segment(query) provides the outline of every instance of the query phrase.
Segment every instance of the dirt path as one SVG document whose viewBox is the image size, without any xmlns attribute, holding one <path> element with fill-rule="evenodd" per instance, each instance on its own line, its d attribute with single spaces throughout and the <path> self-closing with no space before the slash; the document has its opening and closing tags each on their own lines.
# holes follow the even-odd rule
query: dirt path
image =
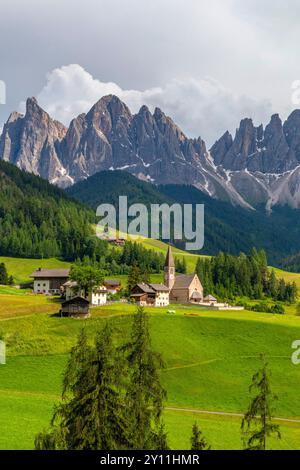
<svg viewBox="0 0 300 470">
<path fill-rule="evenodd" d="M 217 411 L 213 411 L 194 409 L 183 408 L 173 407 L 166 407 L 165 410 L 184 412 L 188 412 L 204 414 L 222 416 L 242 417 L 245 416 L 241 413 L 231 412 Z M 274 417 L 273 419 L 277 421 L 296 423 L 300 423 L 300 419 L 285 418 L 279 417 Z"/>
</svg>

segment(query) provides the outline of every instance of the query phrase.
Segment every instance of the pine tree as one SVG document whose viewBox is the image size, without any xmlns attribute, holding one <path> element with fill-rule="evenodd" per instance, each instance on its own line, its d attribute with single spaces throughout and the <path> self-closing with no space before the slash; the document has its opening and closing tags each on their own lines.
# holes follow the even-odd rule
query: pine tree
<svg viewBox="0 0 300 470">
<path fill-rule="evenodd" d="M 210 450 L 211 448 L 208 444 L 206 440 L 203 436 L 197 424 L 198 423 L 194 423 L 192 428 L 191 445 L 191 450 L 193 451 L 206 450 Z"/>
<path fill-rule="evenodd" d="M 4 263 L 2 263 L 4 262 L 0 263 L 0 284 L 5 285 L 9 284 L 8 283 L 8 275 L 6 267 Z"/>
<path fill-rule="evenodd" d="M 127 448 L 125 433 L 128 426 L 125 420 L 125 412 L 123 395 L 121 391 L 122 373 L 122 363 L 116 355 L 116 350 L 113 345 L 111 328 L 107 325 L 97 333 L 94 349 L 88 346 L 85 333 L 81 332 L 76 345 L 73 349 L 64 375 L 62 401 L 55 411 L 51 424 L 50 432 L 41 433 L 35 438 L 35 449 L 93 450 L 113 450 Z"/>
<path fill-rule="evenodd" d="M 148 321 L 148 317 L 143 308 L 139 307 L 134 317 L 130 343 L 125 346 L 130 374 L 130 380 L 126 396 L 127 407 L 130 424 L 128 439 L 129 439 L 131 448 L 138 450 L 159 448 L 160 450 L 168 448 L 166 435 L 162 426 L 161 417 L 163 406 L 163 402 L 166 397 L 166 393 L 160 382 L 159 369 L 163 367 L 163 362 L 160 355 L 152 350 Z"/>
<path fill-rule="evenodd" d="M 263 355 L 261 357 L 263 363 L 261 369 L 253 375 L 252 382 L 250 386 L 249 391 L 257 390 L 257 394 L 253 398 L 250 403 L 249 407 L 242 421 L 241 427 L 243 435 L 244 445 L 247 450 L 266 450 L 267 438 L 273 434 L 280 439 L 281 435 L 279 430 L 279 426 L 272 422 L 272 409 L 273 401 L 278 398 L 271 392 L 270 379 L 270 371 Z"/>
</svg>

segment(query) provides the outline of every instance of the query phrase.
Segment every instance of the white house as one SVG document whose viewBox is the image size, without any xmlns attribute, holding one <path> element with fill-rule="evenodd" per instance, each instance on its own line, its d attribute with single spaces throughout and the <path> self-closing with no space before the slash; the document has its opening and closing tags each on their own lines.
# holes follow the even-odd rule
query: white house
<svg viewBox="0 0 300 470">
<path fill-rule="evenodd" d="M 70 269 L 44 269 L 40 268 L 33 272 L 30 277 L 33 278 L 33 289 L 34 293 L 39 294 L 60 294 L 62 286 L 68 280 Z"/>
<path fill-rule="evenodd" d="M 107 290 L 105 286 L 99 286 L 99 287 L 95 289 L 92 293 L 90 293 L 87 299 L 92 306 L 98 306 L 106 304 L 107 300 Z M 67 281 L 63 286 L 65 290 L 66 301 L 70 300 L 78 296 L 84 297 L 84 293 L 82 289 L 80 292 L 77 288 L 77 283 L 73 281 Z"/>
</svg>

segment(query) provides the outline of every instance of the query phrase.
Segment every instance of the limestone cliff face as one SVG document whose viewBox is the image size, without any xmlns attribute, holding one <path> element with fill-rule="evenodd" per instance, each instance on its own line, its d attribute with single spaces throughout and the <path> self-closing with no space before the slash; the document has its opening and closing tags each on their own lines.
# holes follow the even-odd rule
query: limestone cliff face
<svg viewBox="0 0 300 470">
<path fill-rule="evenodd" d="M 66 172 L 61 163 L 58 153 L 59 146 L 66 133 L 67 129 L 60 123 L 51 119 L 49 115 L 43 110 L 39 106 L 34 98 L 29 98 L 26 104 L 26 112 L 25 116 L 18 113 L 12 113 L 4 127 L 0 142 L 0 157 L 16 165 L 21 169 L 41 176 L 54 182 L 59 181 L 63 182 Z M 70 179 L 66 177 L 66 182 Z"/>
<path fill-rule="evenodd" d="M 262 125 L 258 127 L 254 126 L 251 119 L 242 120 L 234 138 L 227 132 L 217 141 L 211 149 L 211 154 L 216 164 L 223 168 L 226 172 L 227 178 L 239 194 L 252 205 L 265 204 L 268 209 L 277 204 L 287 204 L 293 207 L 300 207 L 300 181 L 298 177 L 300 170 L 300 110 L 295 110 L 283 125 L 278 113 L 272 116 L 270 122 L 264 129 Z"/>
<path fill-rule="evenodd" d="M 279 174 L 293 169 L 300 164 L 300 111 L 294 111 L 283 125 L 278 114 L 272 116 L 269 124 L 264 129 L 262 125 L 255 128 L 251 119 L 246 119 L 242 120 L 234 138 L 227 132 L 212 146 L 211 153 L 216 163 L 223 166 L 226 169 L 234 171 L 241 170 L 248 170 L 252 172 L 271 173 L 275 173 Z"/>
<path fill-rule="evenodd" d="M 173 183 L 194 185 L 212 197 L 221 199 L 250 208 L 263 204 L 269 209 L 275 204 L 288 204 L 294 207 L 300 207 L 300 110 L 294 111 L 283 125 L 278 115 L 273 115 L 268 125 L 255 127 L 251 119 L 243 119 L 233 138 L 228 131 L 208 151 L 202 138 L 192 139 L 187 137 L 173 121 L 158 108 L 152 114 L 146 106 L 142 106 L 138 113 L 133 115 L 125 104 L 115 96 L 109 95 L 100 99 L 87 114 L 82 114 L 71 121 L 69 128 L 54 120 L 40 107 L 34 98 L 28 99 L 24 116 L 16 112 L 12 113 L 4 127 L 0 142 L 0 158 L 9 161 L 22 169 L 39 175 L 58 185 L 64 187 L 94 174 L 102 170 L 126 170 L 141 179 L 159 184 Z"/>
<path fill-rule="evenodd" d="M 193 183 L 195 176 L 195 168 L 191 168 L 191 165 L 200 163 L 200 159 L 205 160 L 206 149 L 203 140 L 194 141 L 187 138 L 173 122 L 158 108 L 152 115 L 146 106 L 142 107 L 137 115 L 132 115 L 127 106 L 114 96 L 106 96 L 95 104 L 88 114 L 80 116 L 72 121 L 62 145 L 62 160 L 71 177 L 77 180 L 101 170 L 114 169 L 124 169 L 143 179 L 159 183 L 172 182 L 180 182 Z"/>
</svg>

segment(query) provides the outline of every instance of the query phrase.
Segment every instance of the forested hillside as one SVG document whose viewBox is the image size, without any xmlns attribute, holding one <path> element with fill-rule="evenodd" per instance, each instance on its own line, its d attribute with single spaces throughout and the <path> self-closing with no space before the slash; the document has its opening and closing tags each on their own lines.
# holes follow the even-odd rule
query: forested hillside
<svg viewBox="0 0 300 470">
<path fill-rule="evenodd" d="M 281 259 L 300 250 L 300 211 L 285 206 L 273 208 L 272 214 L 267 214 L 263 209 L 249 210 L 211 198 L 193 186 L 183 185 L 164 185 L 158 186 L 142 181 L 123 171 L 104 171 L 97 174 L 68 188 L 67 193 L 80 201 L 89 205 L 95 209 L 99 204 L 108 202 L 113 203 L 117 208 L 119 195 L 128 195 L 128 204 L 139 202 L 148 205 L 158 203 L 205 204 L 205 242 L 200 254 L 208 254 L 213 255 L 221 251 L 237 255 L 242 251 L 249 254 L 253 247 L 266 250 L 269 262 L 275 265 L 280 265 Z M 184 249 L 184 242 L 174 241 L 177 246 Z"/>
<path fill-rule="evenodd" d="M 85 254 L 93 255 L 95 251 L 101 250 L 101 242 L 94 239 L 91 225 L 95 220 L 94 212 L 77 202 L 72 200 L 61 190 L 51 185 L 46 181 L 36 176 L 21 171 L 11 164 L 0 161 L 0 255 L 20 257 L 37 258 L 59 257 L 72 260 Z"/>
</svg>

